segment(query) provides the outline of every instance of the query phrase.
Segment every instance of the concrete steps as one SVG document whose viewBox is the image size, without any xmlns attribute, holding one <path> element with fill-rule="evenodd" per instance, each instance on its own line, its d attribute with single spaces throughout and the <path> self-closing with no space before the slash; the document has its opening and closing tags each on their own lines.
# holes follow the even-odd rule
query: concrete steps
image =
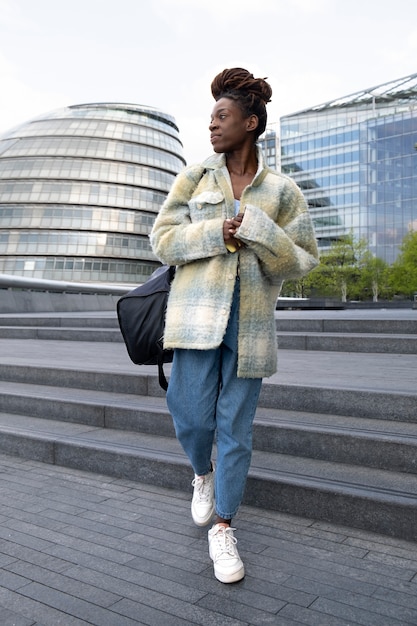
<svg viewBox="0 0 417 626">
<path fill-rule="evenodd" d="M 417 311 L 414 319 L 387 320 L 343 319 L 327 319 L 284 317 L 277 312 L 276 319 L 277 335 L 280 348 L 292 350 L 312 350 L 346 352 L 364 352 L 402 354 L 417 354 Z M 62 316 L 52 315 L 0 316 L 0 339 L 46 339 L 60 341 L 123 342 L 115 312 L 110 312 L 105 316 L 92 314 L 83 316 L 67 314 Z"/>
<path fill-rule="evenodd" d="M 13 339 L 39 339 L 63 341 L 114 342 L 122 342 L 123 340 L 119 329 L 105 328 L 90 328 L 42 326 L 4 326 L 0 328 L 0 338 Z"/>
<path fill-rule="evenodd" d="M 254 425 L 254 448 L 260 451 L 307 457 L 323 460 L 405 472 L 417 474 L 417 459 L 415 455 L 417 443 L 416 422 L 406 422 L 292 411 L 281 409 L 270 409 L 259 406 Z M 17 415 L 61 423 L 82 425 L 95 428 L 120 430 L 173 438 L 175 434 L 164 398 L 141 395 L 132 395 L 85 389 L 0 381 L 1 413 Z M 65 376 L 65 369 L 60 373 Z"/>
<path fill-rule="evenodd" d="M 409 540 L 417 540 L 416 525 L 417 476 L 384 470 L 378 470 L 275 453 L 266 453 L 255 449 L 247 485 L 245 503 L 250 505 L 365 529 Z M 80 426 L 53 420 L 46 423 L 42 418 L 28 418 L 14 414 L 0 413 L 1 451 L 57 465 L 189 491 L 190 470 L 175 438 L 95 427 Z"/>
<path fill-rule="evenodd" d="M 264 382 L 254 427 L 254 452 L 245 497 L 246 504 L 344 524 L 410 540 L 417 540 L 417 409 L 417 392 L 411 393 L 363 389 L 271 383 Z M 190 491 L 191 474 L 188 462 L 176 440 L 164 396 L 158 385 L 156 375 L 84 369 L 81 354 L 79 368 L 0 364 L 0 451 L 59 465 Z"/>
<path fill-rule="evenodd" d="M 417 315 L 411 315 L 411 319 L 351 319 L 348 314 L 345 319 L 339 316 L 332 319 L 320 319 L 313 317 L 282 316 L 278 314 L 276 321 L 277 333 L 280 347 L 284 349 L 317 350 L 348 352 L 365 352 L 403 354 L 417 354 Z"/>
<path fill-rule="evenodd" d="M 278 331 L 279 348 L 293 350 L 312 350 L 346 352 L 365 352 L 401 354 L 417 354 L 417 335 L 396 335 L 363 333 L 351 334 L 345 337 L 339 333 L 288 332 Z M 39 339 L 63 341 L 72 341 L 123 342 L 119 329 L 105 328 L 101 329 L 95 328 L 63 327 L 34 327 L 11 326 L 0 328 L 0 338 L 17 339 Z"/>
<path fill-rule="evenodd" d="M 278 331 L 278 337 L 279 347 L 283 349 L 300 350 L 319 350 L 323 351 L 380 353 L 405 354 L 417 354 L 417 335 L 397 335 L 362 333 L 351 334 L 348 336 L 344 336 L 339 333 L 318 333 L 288 332 Z"/>
</svg>

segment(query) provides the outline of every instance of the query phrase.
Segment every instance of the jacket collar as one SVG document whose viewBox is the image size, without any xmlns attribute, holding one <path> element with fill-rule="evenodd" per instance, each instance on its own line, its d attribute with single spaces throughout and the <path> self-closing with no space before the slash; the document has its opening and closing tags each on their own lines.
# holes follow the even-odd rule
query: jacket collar
<svg viewBox="0 0 417 626">
<path fill-rule="evenodd" d="M 216 153 L 206 159 L 203 163 L 203 165 L 206 170 L 212 169 L 213 170 L 223 170 L 223 174 L 229 179 L 229 176 L 226 165 L 226 157 L 225 153 L 216 154 Z M 265 162 L 264 156 L 261 148 L 257 144 L 257 153 L 258 167 L 257 172 L 251 184 L 252 186 L 256 186 L 260 184 L 264 178 L 267 172 L 268 168 Z"/>
</svg>

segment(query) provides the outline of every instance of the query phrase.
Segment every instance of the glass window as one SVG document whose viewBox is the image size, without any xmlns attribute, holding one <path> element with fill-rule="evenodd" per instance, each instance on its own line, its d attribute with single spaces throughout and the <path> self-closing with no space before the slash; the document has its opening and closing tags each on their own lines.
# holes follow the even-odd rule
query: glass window
<svg viewBox="0 0 417 626">
<path fill-rule="evenodd" d="M 178 131 L 173 118 L 146 107 L 99 105 L 84 105 L 77 107 L 70 107 L 48 114 L 18 128 L 0 141 L 0 242 L 6 249 L 8 259 L 0 259 L 0 267 L 34 276 L 65 280 L 139 282 L 140 278 L 149 275 L 157 263 L 151 251 L 148 236 L 157 212 L 162 204 L 175 176 L 185 163 Z M 110 263 L 109 258 L 123 257 L 123 261 Z"/>
</svg>

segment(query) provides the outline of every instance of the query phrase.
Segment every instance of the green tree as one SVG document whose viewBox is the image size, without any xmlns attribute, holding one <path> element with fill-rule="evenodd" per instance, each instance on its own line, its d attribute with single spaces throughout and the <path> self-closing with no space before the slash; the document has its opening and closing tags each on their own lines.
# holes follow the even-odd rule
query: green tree
<svg viewBox="0 0 417 626">
<path fill-rule="evenodd" d="M 359 279 L 362 260 L 367 249 L 367 245 L 365 240 L 355 241 L 353 232 L 332 244 L 328 252 L 323 259 L 325 264 L 329 282 L 329 286 L 333 287 L 335 295 L 337 295 L 341 298 L 342 302 L 346 302 L 348 298 L 357 298 L 360 293 Z"/>
<path fill-rule="evenodd" d="M 322 253 L 319 265 L 303 279 L 304 293 L 309 297 L 317 295 L 322 296 L 334 297 L 338 295 L 338 290 L 334 278 L 333 258 L 327 253 Z"/>
<path fill-rule="evenodd" d="M 310 290 L 308 289 L 308 285 L 307 276 L 297 280 L 289 280 L 284 282 L 280 295 L 284 297 L 299 297 L 297 298 L 308 297 L 310 294 Z"/>
<path fill-rule="evenodd" d="M 350 299 L 356 299 L 363 300 L 371 297 L 375 303 L 380 298 L 390 299 L 395 293 L 411 298 L 417 291 L 417 232 L 411 232 L 404 238 L 399 257 L 394 264 L 390 266 L 383 260 L 372 255 L 367 246 L 367 242 L 363 239 L 356 241 L 352 233 L 332 244 L 327 252 L 322 253 L 319 265 L 306 276 L 299 280 L 285 282 L 281 295 L 291 297 L 311 297 L 317 295 L 331 297 L 338 297 L 343 301 Z"/>
<path fill-rule="evenodd" d="M 361 260 L 360 277 L 359 281 L 361 294 L 362 298 L 365 294 L 372 293 L 372 301 L 377 302 L 380 296 L 386 297 L 390 297 L 389 280 L 389 266 L 385 261 L 377 257 L 373 256 L 369 250 L 366 250 Z"/>
<path fill-rule="evenodd" d="M 404 237 L 400 250 L 400 254 L 392 266 L 391 271 L 391 284 L 395 293 L 410 297 L 417 292 L 417 231 L 412 231 Z"/>
</svg>

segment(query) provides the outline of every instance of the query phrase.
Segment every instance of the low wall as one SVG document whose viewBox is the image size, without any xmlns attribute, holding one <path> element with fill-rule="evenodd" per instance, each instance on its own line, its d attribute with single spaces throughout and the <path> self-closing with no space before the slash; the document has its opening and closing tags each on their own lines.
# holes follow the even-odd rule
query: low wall
<svg viewBox="0 0 417 626">
<path fill-rule="evenodd" d="M 48 292 L 25 290 L 0 289 L 0 314 L 21 313 L 62 312 L 105 311 L 116 310 L 116 304 L 121 295 L 78 293 L 68 293 Z"/>
</svg>

